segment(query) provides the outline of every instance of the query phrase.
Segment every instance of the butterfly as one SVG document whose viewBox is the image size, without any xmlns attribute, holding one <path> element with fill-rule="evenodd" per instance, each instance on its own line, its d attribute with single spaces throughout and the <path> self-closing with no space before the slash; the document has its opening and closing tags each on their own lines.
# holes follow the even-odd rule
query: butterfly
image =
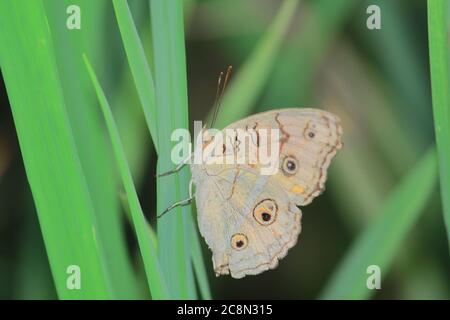
<svg viewBox="0 0 450 320">
<path fill-rule="evenodd" d="M 307 205 L 324 191 L 328 168 L 333 158 L 342 147 L 342 128 L 339 118 L 330 112 L 311 108 L 289 108 L 272 110 L 253 115 L 230 124 L 216 135 L 212 136 L 206 130 L 202 130 L 200 142 L 196 146 L 196 150 L 205 151 L 217 137 L 222 137 L 215 152 L 209 156 L 215 160 L 190 163 L 192 178 L 189 190 L 190 198 L 172 205 L 163 214 L 175 206 L 188 204 L 195 197 L 199 230 L 212 252 L 213 267 L 217 276 L 230 274 L 233 278 L 241 278 L 247 275 L 255 275 L 267 270 L 277 268 L 278 263 L 296 243 L 301 230 L 302 207 Z M 265 147 L 277 152 L 277 169 L 274 174 L 261 174 L 261 162 L 237 161 L 241 157 L 248 158 Z M 223 132 L 256 132 L 243 142 L 242 135 L 236 134 L 229 136 Z M 270 134 L 278 131 L 276 143 L 268 139 L 263 139 L 263 134 Z M 171 173 L 179 170 L 187 162 L 183 162 Z M 226 161 L 231 153 L 233 162 Z M 245 146 L 243 154 L 238 151 Z M 191 191 L 195 185 L 195 194 Z"/>
<path fill-rule="evenodd" d="M 241 278 L 247 275 L 254 275 L 277 266 L 279 260 L 285 256 L 288 250 L 296 244 L 301 228 L 301 219 L 302 213 L 299 207 L 307 205 L 316 197 L 324 191 L 328 168 L 331 161 L 341 147 L 342 128 L 339 119 L 331 113 L 316 109 L 294 108 L 274 110 L 254 115 L 231 124 L 224 129 L 253 128 L 266 128 L 279 129 L 281 133 L 279 147 L 279 169 L 275 175 L 260 175 L 259 164 L 191 164 L 192 179 L 196 189 L 195 195 L 199 230 L 213 253 L 213 264 L 216 275 L 230 274 L 234 278 Z"/>
</svg>

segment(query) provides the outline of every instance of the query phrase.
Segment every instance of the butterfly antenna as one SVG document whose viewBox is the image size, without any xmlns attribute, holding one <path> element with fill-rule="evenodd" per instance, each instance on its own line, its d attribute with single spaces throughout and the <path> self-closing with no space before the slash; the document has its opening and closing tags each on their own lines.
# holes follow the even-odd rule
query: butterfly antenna
<svg viewBox="0 0 450 320">
<path fill-rule="evenodd" d="M 223 72 L 221 72 L 219 77 L 217 89 L 216 93 L 215 106 L 211 124 L 211 127 L 213 127 L 216 121 L 219 111 L 222 100 L 224 95 L 225 89 L 228 83 L 231 76 L 232 66 L 228 66 L 222 86 L 221 85 L 223 74 Z"/>
<path fill-rule="evenodd" d="M 209 127 L 212 127 L 214 120 L 214 118 L 217 112 L 218 106 L 219 97 L 221 90 L 221 86 L 223 74 L 223 72 L 220 72 L 217 82 L 217 86 L 216 93 L 213 105 L 214 110 L 213 112 L 213 116 L 211 122 L 211 126 Z"/>
</svg>

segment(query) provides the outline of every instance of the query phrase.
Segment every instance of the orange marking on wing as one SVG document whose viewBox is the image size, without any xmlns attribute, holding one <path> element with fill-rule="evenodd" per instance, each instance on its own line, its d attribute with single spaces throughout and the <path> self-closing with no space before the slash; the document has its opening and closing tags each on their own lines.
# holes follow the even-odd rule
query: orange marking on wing
<svg viewBox="0 0 450 320">
<path fill-rule="evenodd" d="M 298 185 L 294 185 L 291 189 L 290 191 L 296 193 L 303 194 L 305 192 L 305 188 L 302 187 Z"/>
</svg>

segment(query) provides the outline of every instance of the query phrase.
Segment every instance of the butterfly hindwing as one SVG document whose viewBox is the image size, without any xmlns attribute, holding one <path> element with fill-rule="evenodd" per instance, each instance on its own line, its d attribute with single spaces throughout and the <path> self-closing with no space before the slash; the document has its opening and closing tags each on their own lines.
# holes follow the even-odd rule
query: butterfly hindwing
<svg viewBox="0 0 450 320">
<path fill-rule="evenodd" d="M 236 179 L 230 180 L 216 177 L 201 185 L 198 190 L 202 195 L 197 195 L 198 209 L 198 219 L 200 231 L 206 240 L 213 253 L 213 263 L 216 274 L 230 274 L 235 278 L 240 278 L 246 275 L 259 273 L 277 266 L 278 260 L 285 256 L 289 248 L 295 245 L 300 230 L 301 212 L 290 199 L 287 193 L 281 189 L 267 176 L 255 176 L 255 172 L 248 170 L 238 170 Z"/>
</svg>

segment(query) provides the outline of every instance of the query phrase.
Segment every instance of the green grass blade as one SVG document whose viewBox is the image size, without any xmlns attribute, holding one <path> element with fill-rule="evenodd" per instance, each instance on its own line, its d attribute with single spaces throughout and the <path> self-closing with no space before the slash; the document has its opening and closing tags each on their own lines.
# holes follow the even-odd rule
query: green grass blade
<svg viewBox="0 0 450 320">
<path fill-rule="evenodd" d="M 18 1 L 0 1 L 0 18 L 1 66 L 5 81 L 28 179 L 32 192 L 58 296 L 63 299 L 75 299 L 112 298 L 110 280 L 106 276 L 102 244 L 97 237 L 98 228 L 95 217 L 95 213 L 73 137 L 58 73 L 52 40 L 43 3 L 37 0 L 24 4 Z M 79 265 L 82 276 L 81 290 L 69 290 L 66 284 L 68 275 L 66 271 L 69 265 Z"/>
<path fill-rule="evenodd" d="M 159 152 L 158 165 L 158 173 L 168 171 L 174 167 L 170 157 L 172 148 L 171 135 L 174 129 L 181 128 L 188 128 L 188 116 L 187 83 L 182 0 L 151 0 L 150 4 L 153 40 L 153 53 L 155 69 L 154 75 L 156 92 L 157 112 L 158 132 L 158 148 Z M 192 228 L 189 228 L 189 219 L 191 219 L 191 206 L 176 208 L 158 220 L 157 231 L 160 262 L 166 275 L 171 296 L 176 299 L 195 298 L 195 289 L 190 260 L 189 237 Z M 157 211 L 161 212 L 173 203 L 188 198 L 189 173 L 186 167 L 181 173 L 157 179 Z"/>
<path fill-rule="evenodd" d="M 119 26 L 121 31 L 124 44 L 127 54 L 134 81 L 137 87 L 140 96 L 142 108 L 144 109 L 148 126 L 152 125 L 157 127 L 155 118 L 156 111 L 154 87 L 151 72 L 145 57 L 143 47 L 141 43 L 126 1 L 118 0 L 114 0 L 113 2 Z M 190 233 L 193 238 L 197 240 L 191 243 L 192 247 L 192 258 L 200 289 L 204 297 L 210 298 L 210 292 L 205 271 L 200 245 L 198 240 L 198 236 L 193 223 L 190 223 Z M 153 139 L 155 146 L 158 139 Z"/>
<path fill-rule="evenodd" d="M 430 102 L 429 79 L 426 73 L 427 66 L 425 46 L 425 40 L 418 41 L 414 34 L 413 29 L 416 23 L 409 15 L 405 15 L 404 6 L 401 1 L 378 0 L 377 4 L 381 9 L 383 16 L 382 20 L 383 27 L 377 32 L 367 32 L 366 28 L 356 27 L 356 35 L 361 41 L 361 47 L 370 52 L 377 64 L 375 72 L 380 72 L 386 82 L 387 90 L 393 90 L 396 98 L 397 107 L 392 112 L 397 113 L 402 120 L 402 127 L 408 130 L 408 134 L 415 143 L 409 148 L 422 151 L 429 145 L 432 129 L 432 114 L 429 108 Z M 366 23 L 367 15 L 358 15 L 357 19 L 352 19 L 353 24 L 358 26 Z M 367 7 L 375 2 L 366 0 L 360 6 Z M 422 1 L 421 12 L 422 6 L 426 6 L 426 1 Z M 417 130 L 418 126 L 422 130 Z"/>
<path fill-rule="evenodd" d="M 127 250 L 119 203 L 117 199 L 117 180 L 108 140 L 104 133 L 104 127 L 94 90 L 86 70 L 82 56 L 82 52 L 92 53 L 94 65 L 111 69 L 110 56 L 106 57 L 99 56 L 103 35 L 100 31 L 106 21 L 99 18 L 108 6 L 110 1 L 68 0 L 45 0 L 44 3 L 53 40 L 57 65 L 73 135 L 94 208 L 97 222 L 97 238 L 104 248 L 103 252 L 107 275 L 111 280 L 111 289 L 115 299 L 138 299 L 137 281 Z M 71 5 L 78 5 L 82 13 L 81 30 L 70 30 L 65 27 L 67 16 L 65 9 Z"/>
<path fill-rule="evenodd" d="M 428 1 L 428 13 L 430 64 L 432 91 L 433 110 L 438 157 L 440 178 L 441 195 L 444 215 L 449 243 L 450 243 L 450 144 L 450 94 L 449 65 L 448 61 L 449 57 L 448 31 L 447 24 L 448 1 L 443 0 Z"/>
<path fill-rule="evenodd" d="M 162 271 L 157 257 L 157 253 L 147 223 L 143 214 L 128 165 L 121 141 L 107 100 L 95 74 L 86 56 L 84 56 L 85 62 L 94 87 L 97 94 L 108 129 L 115 155 L 119 168 L 124 188 L 126 193 L 131 214 L 145 268 L 148 283 L 151 294 L 154 299 L 165 299 L 169 298 L 168 292 Z"/>
<path fill-rule="evenodd" d="M 148 180 L 146 173 L 149 164 L 153 159 L 154 153 L 151 148 L 145 148 L 141 147 L 155 145 L 156 139 L 152 139 L 147 119 L 143 114 L 145 115 L 139 95 L 136 89 L 135 80 L 131 74 L 131 70 L 126 64 L 119 79 L 117 89 L 110 93 L 109 99 L 113 112 L 114 117 L 124 146 L 127 158 L 134 181 L 137 186 Z M 139 31 L 139 35 L 145 52 L 148 63 L 151 67 L 151 31 L 148 27 L 149 21 L 149 16 L 148 3 L 139 1 L 131 3 L 129 7 L 133 17 L 134 24 Z M 113 21 L 117 24 L 117 18 Z"/>
<path fill-rule="evenodd" d="M 27 194 L 26 201 L 26 207 L 29 208 L 26 216 L 25 227 L 22 231 L 21 243 L 17 251 L 19 262 L 15 268 L 14 299 L 23 300 L 52 300 L 57 298 L 47 258 L 40 228 L 35 210 L 30 197 Z"/>
<path fill-rule="evenodd" d="M 196 228 L 193 224 L 194 222 L 192 218 L 189 222 L 190 228 L 190 247 L 193 265 L 201 296 L 204 299 L 208 300 L 212 299 L 211 291 L 209 285 L 207 274 L 205 269 L 205 265 L 201 249 L 200 239 Z"/>
<path fill-rule="evenodd" d="M 147 124 L 149 129 L 156 149 L 158 150 L 157 137 L 157 129 L 155 97 L 155 90 L 151 73 L 145 54 L 144 49 L 141 42 L 129 8 L 126 0 L 113 0 L 114 8 L 129 64 L 145 116 Z"/>
<path fill-rule="evenodd" d="M 366 286 L 366 281 L 369 276 L 366 272 L 368 265 L 379 265 L 382 277 L 387 274 L 392 261 L 407 233 L 412 227 L 423 210 L 435 187 L 437 176 L 436 152 L 433 147 L 427 153 L 391 193 L 381 209 L 378 218 L 356 239 L 324 291 L 322 298 L 327 299 L 362 299 L 370 297 L 376 290 L 369 290 Z"/>
<path fill-rule="evenodd" d="M 327 49 L 333 42 L 336 35 L 342 27 L 350 13 L 359 3 L 353 0 L 341 0 L 337 1 L 321 0 L 312 1 L 305 5 L 307 14 L 304 19 L 300 22 L 298 33 L 295 38 L 286 47 L 286 48 L 280 56 L 277 66 L 270 78 L 263 102 L 257 110 L 261 111 L 276 107 L 306 106 L 311 104 L 310 97 L 312 91 L 312 84 L 315 78 L 315 74 L 321 62 L 328 51 Z"/>
<path fill-rule="evenodd" d="M 217 120 L 217 127 L 221 128 L 247 115 L 258 97 L 269 76 L 284 38 L 298 5 L 298 0 L 285 0 L 282 4 L 272 24 L 257 46 L 237 73 L 228 90 L 223 100 L 220 115 Z"/>
</svg>

